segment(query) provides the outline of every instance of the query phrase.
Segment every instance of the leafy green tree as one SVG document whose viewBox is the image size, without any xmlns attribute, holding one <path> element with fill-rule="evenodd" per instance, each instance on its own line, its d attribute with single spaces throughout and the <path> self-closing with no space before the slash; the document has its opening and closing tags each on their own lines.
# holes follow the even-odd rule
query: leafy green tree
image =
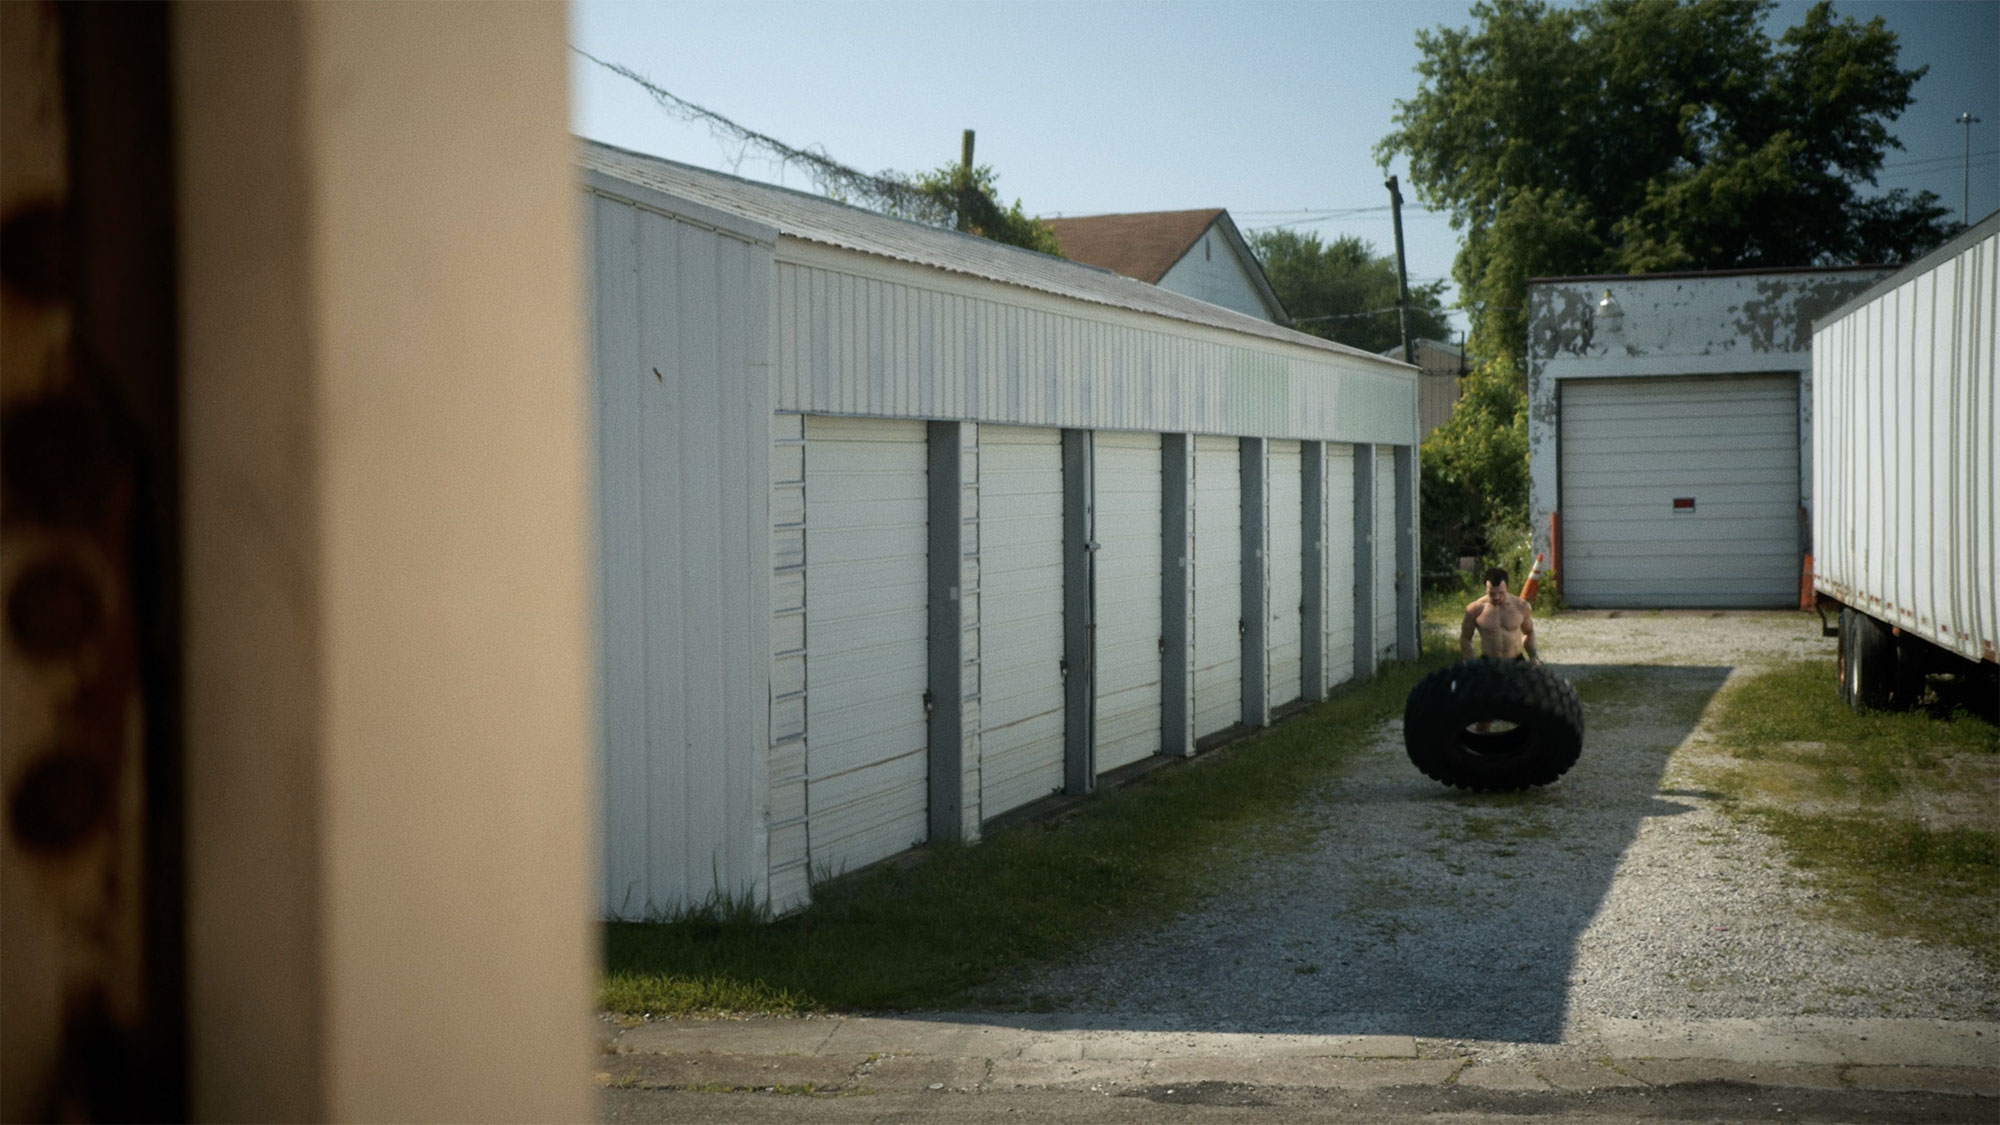
<svg viewBox="0 0 2000 1125">
<path fill-rule="evenodd" d="M 1763 28 L 1770 0 L 1604 0 L 1560 7 L 1538 0 L 1483 0 L 1473 6 L 1474 27 L 1418 32 L 1420 90 L 1397 106 L 1396 128 L 1375 147 L 1379 160 L 1404 155 L 1419 199 L 1447 211 L 1463 239 L 1453 272 L 1474 323 L 1470 345 L 1476 370 L 1452 419 L 1424 444 L 1421 459 L 1427 570 L 1524 522 L 1528 473 L 1521 364 L 1526 332 L 1526 279 L 1539 276 L 1908 261 L 1948 237 L 1947 211 L 1931 193 L 1870 191 L 1893 139 L 1887 128 L 1911 103 L 1911 88 L 1925 70 L 1898 67 L 1896 38 L 1878 19 L 1859 24 L 1820 2 L 1774 42 Z"/>
<path fill-rule="evenodd" d="M 1426 438 L 1419 452 L 1422 568 L 1428 574 L 1451 570 L 1460 554 L 1488 555 L 1489 541 L 1507 529 L 1527 524 L 1527 413 L 1514 368 L 1502 361 L 1478 364 L 1462 384 L 1462 395 L 1449 419 Z"/>
<path fill-rule="evenodd" d="M 1492 361 L 1517 357 L 1525 337 L 1525 280 L 1531 276 L 1908 261 L 1948 237 L 1947 211 L 1930 192 L 1865 194 L 1895 141 L 1887 128 L 1912 101 L 1910 90 L 1925 68 L 1900 69 L 1895 36 L 1877 19 L 1861 25 L 1821 1 L 1774 43 L 1762 27 L 1771 0 L 1604 0 L 1559 8 L 1539 0 L 1483 0 L 1472 8 L 1476 27 L 1418 32 L 1420 86 L 1415 98 L 1399 102 L 1395 128 L 1375 149 L 1380 160 L 1404 154 L 1419 198 L 1446 211 L 1465 238 L 1453 272 L 1475 319 L 1471 351 Z"/>
<path fill-rule="evenodd" d="M 920 202 L 891 209 L 904 217 L 962 229 L 984 238 L 1061 257 L 1060 247 L 1051 227 L 1024 212 L 1018 199 L 1007 209 L 999 204 L 996 173 L 990 165 L 979 165 L 968 170 L 962 163 L 952 163 L 908 179 Z"/>
<path fill-rule="evenodd" d="M 1277 295 L 1299 330 L 1376 353 L 1401 345 L 1401 328 L 1394 310 L 1398 300 L 1399 285 L 1394 257 L 1376 254 L 1373 244 L 1352 235 L 1337 236 L 1331 243 L 1322 243 L 1317 235 L 1277 229 L 1252 233 L 1248 239 Z M 1412 287 L 1409 323 L 1412 338 L 1449 339 L 1450 327 L 1440 298 L 1444 282 Z"/>
</svg>

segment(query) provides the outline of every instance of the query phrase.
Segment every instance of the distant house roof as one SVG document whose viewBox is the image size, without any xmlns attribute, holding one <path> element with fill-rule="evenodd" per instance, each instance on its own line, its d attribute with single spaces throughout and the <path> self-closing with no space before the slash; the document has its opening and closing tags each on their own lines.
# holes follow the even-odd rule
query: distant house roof
<svg viewBox="0 0 2000 1125">
<path fill-rule="evenodd" d="M 1289 319 L 1255 255 L 1224 208 L 1211 208 L 1195 210 L 1114 214 L 1042 220 L 1054 231 L 1064 256 L 1157 285 L 1182 261 L 1211 229 L 1218 230 L 1235 255 L 1249 283 L 1275 323 L 1287 323 Z"/>
<path fill-rule="evenodd" d="M 776 229 L 783 236 L 875 255 L 1106 306 L 1146 313 L 1394 365 L 1372 353 L 1295 331 L 1267 321 L 1095 267 L 953 231 L 888 216 L 801 191 L 765 184 L 578 138 L 578 162 L 585 168 Z"/>
<path fill-rule="evenodd" d="M 1156 285 L 1225 211 L 1219 208 L 1182 211 L 1115 214 L 1042 220 L 1055 232 L 1064 256 Z"/>
</svg>

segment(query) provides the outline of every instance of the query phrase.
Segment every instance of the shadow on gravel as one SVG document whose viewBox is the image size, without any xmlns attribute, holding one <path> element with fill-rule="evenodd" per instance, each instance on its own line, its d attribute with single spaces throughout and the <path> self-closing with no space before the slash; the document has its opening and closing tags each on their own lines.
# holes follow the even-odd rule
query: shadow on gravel
<svg viewBox="0 0 2000 1125">
<path fill-rule="evenodd" d="M 1515 794 L 1483 795 L 1450 790 L 1421 776 L 1404 755 L 1399 730 L 1305 808 L 1299 829 L 1314 841 L 1298 853 L 1281 854 L 1199 910 L 1155 933 L 1115 939 L 1057 977 L 1064 992 L 1041 997 L 1042 1013 L 958 1017 L 1031 1028 L 1405 1035 L 1534 1043 L 1560 1043 L 1581 941 L 1605 901 L 1622 860 L 1645 820 L 1693 811 L 1710 792 L 1659 789 L 1669 756 L 1686 740 L 1732 669 L 1719 666 L 1558 666 L 1586 703 L 1586 747 L 1577 765 L 1555 785 Z M 1699 890 L 1675 885 L 1671 866 L 1640 871 L 1667 900 Z M 1621 973 L 1616 950 L 1590 957 L 1595 972 Z M 1614 938 L 1625 949 L 1644 948 L 1647 933 L 1623 933 Z"/>
</svg>

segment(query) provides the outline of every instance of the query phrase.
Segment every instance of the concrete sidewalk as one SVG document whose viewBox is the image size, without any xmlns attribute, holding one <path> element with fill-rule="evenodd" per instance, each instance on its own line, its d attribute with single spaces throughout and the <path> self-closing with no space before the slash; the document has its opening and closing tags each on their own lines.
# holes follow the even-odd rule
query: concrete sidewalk
<svg viewBox="0 0 2000 1125">
<path fill-rule="evenodd" d="M 597 1081 L 616 1088 L 797 1093 L 979 1093 L 1038 1090 L 1114 1093 L 1218 1084 L 1249 1088 L 1367 1091 L 1420 1087 L 1587 1094 L 1604 1091 L 1714 1084 L 1799 1090 L 1903 1092 L 2000 1101 L 2000 1023 L 1870 1019 L 1607 1020 L 1575 1029 L 1564 1045 L 1512 1045 L 1490 1051 L 1404 1035 L 1295 1035 L 1077 1027 L 1060 1017 L 1011 1014 L 730 1020 L 661 1020 L 621 1028 L 603 1018 Z"/>
</svg>

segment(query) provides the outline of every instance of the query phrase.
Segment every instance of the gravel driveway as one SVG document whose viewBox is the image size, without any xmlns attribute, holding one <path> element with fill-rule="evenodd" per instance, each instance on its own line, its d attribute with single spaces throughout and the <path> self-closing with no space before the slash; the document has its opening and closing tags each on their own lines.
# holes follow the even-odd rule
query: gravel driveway
<svg viewBox="0 0 2000 1125">
<path fill-rule="evenodd" d="M 1298 828 L 1313 839 L 1303 851 L 1276 856 L 1220 895 L 1155 931 L 1109 942 L 1030 985 L 1082 1022 L 1113 1026 L 1285 1032 L 1413 1034 L 1447 1049 L 1522 1058 L 1587 1051 L 1601 1021 L 1813 1016 L 2000 1019 L 2000 976 L 1954 950 L 1856 932 L 1816 917 L 1816 892 L 1765 835 L 1727 816 L 1700 784 L 1702 757 L 1713 752 L 1704 724 L 1710 702 L 1729 680 L 1781 660 L 1833 654 L 1810 614 L 1570 613 L 1542 624 L 1542 653 L 1586 698 L 1587 738 L 1580 763 L 1556 785 L 1511 796 L 1468 796 L 1426 780 L 1405 759 L 1399 722 L 1388 723 L 1358 762 L 1314 797 Z"/>
</svg>

